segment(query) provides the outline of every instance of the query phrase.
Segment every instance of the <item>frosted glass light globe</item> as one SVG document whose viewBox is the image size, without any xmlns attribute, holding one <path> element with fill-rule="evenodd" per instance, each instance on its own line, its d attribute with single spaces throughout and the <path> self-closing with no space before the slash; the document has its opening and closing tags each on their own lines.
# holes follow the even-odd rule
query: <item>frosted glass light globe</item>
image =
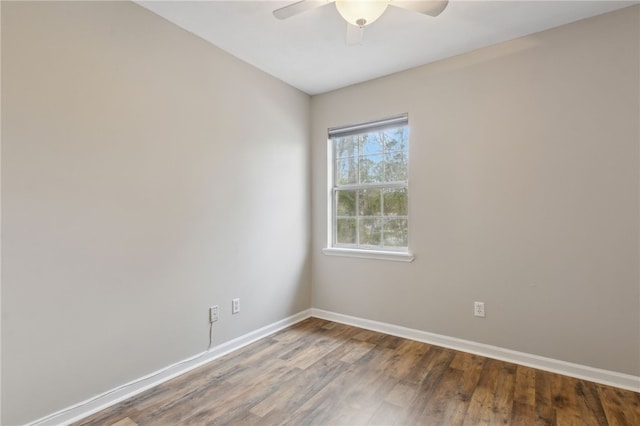
<svg viewBox="0 0 640 426">
<path fill-rule="evenodd" d="M 346 21 L 351 24 L 359 27 L 363 27 L 370 24 L 379 18 L 383 14 L 387 7 L 389 0 L 336 0 L 335 2 L 337 10 Z"/>
</svg>

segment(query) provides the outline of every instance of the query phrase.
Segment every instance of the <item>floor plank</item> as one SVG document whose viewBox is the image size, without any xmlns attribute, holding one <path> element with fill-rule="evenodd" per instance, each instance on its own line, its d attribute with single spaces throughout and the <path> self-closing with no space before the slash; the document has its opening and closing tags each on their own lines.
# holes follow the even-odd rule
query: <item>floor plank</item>
<svg viewBox="0 0 640 426">
<path fill-rule="evenodd" d="M 640 426 L 640 394 L 513 364 L 315 318 L 310 318 L 115 405 L 80 421 L 74 425 L 132 426 L 197 425 L 402 425 L 603 425 Z"/>
</svg>

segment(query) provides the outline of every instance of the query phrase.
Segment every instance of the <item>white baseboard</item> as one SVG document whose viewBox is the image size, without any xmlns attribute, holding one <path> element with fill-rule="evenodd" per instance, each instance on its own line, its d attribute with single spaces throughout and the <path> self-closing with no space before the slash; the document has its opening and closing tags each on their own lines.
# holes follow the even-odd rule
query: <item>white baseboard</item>
<svg viewBox="0 0 640 426">
<path fill-rule="evenodd" d="M 28 424 L 28 426 L 55 425 L 63 425 L 73 423 L 115 404 L 212 361 L 276 332 L 299 322 L 311 316 L 311 310 L 309 309 L 251 332 L 187 359 L 176 363 L 143 377 L 79 403 L 54 413 Z"/>
<path fill-rule="evenodd" d="M 640 392 L 640 377 L 567 362 L 460 339 L 423 331 L 312 308 L 246 334 L 188 359 L 176 363 L 143 377 L 32 422 L 27 426 L 54 425 L 62 425 L 72 423 L 88 416 L 214 360 L 287 327 L 310 317 L 315 317 L 409 339 L 505 361 L 633 391 Z"/>
<path fill-rule="evenodd" d="M 640 392 L 640 377 L 591 367 L 507 349 L 475 342 L 404 327 L 360 318 L 312 308 L 311 316 L 396 336 L 483 356 L 547 371 L 633 391 Z"/>
</svg>

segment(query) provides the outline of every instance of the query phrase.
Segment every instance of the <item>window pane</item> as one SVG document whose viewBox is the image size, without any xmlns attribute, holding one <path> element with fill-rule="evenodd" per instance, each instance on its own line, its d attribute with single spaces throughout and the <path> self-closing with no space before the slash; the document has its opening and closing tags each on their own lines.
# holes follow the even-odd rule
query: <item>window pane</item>
<svg viewBox="0 0 640 426">
<path fill-rule="evenodd" d="M 381 221 L 379 218 L 371 219 L 365 218 L 359 219 L 359 239 L 360 237 L 359 245 L 381 246 Z"/>
<path fill-rule="evenodd" d="M 387 182 L 404 182 L 408 180 L 408 157 L 404 151 L 398 151 L 385 154 L 385 161 L 386 165 L 385 170 L 386 174 L 385 177 Z"/>
<path fill-rule="evenodd" d="M 353 184 L 357 183 L 358 169 L 358 164 L 357 157 L 346 157 L 348 158 L 336 159 L 336 181 L 337 185 Z"/>
<path fill-rule="evenodd" d="M 361 190 L 359 198 L 359 216 L 381 216 L 381 191 L 378 189 L 368 189 L 366 190 Z"/>
<path fill-rule="evenodd" d="M 356 190 L 337 190 L 336 205 L 336 214 L 338 217 L 343 216 L 356 216 Z"/>
<path fill-rule="evenodd" d="M 359 138 L 356 134 L 355 136 L 350 136 L 339 138 L 334 140 L 335 154 L 336 158 L 354 157 L 358 155 L 358 148 Z"/>
<path fill-rule="evenodd" d="M 356 244 L 356 219 L 352 218 L 347 219 L 336 219 L 336 244 Z"/>
<path fill-rule="evenodd" d="M 384 227 L 384 246 L 389 247 L 408 247 L 408 222 L 406 218 L 401 219 L 383 219 Z"/>
<path fill-rule="evenodd" d="M 386 189 L 383 191 L 384 203 L 384 216 L 407 216 L 408 212 L 408 205 L 407 188 L 399 188 L 397 189 Z"/>
<path fill-rule="evenodd" d="M 383 140 L 379 137 L 378 133 L 370 133 L 368 134 L 361 135 L 360 142 L 360 150 L 359 155 L 363 156 L 365 155 L 378 154 L 383 152 L 384 147 Z"/>
<path fill-rule="evenodd" d="M 392 129 L 385 131 L 385 149 L 387 152 L 396 151 L 408 151 L 408 129 L 405 127 L 400 127 L 402 128 Z"/>
<path fill-rule="evenodd" d="M 385 181 L 384 172 L 383 155 L 370 155 L 368 156 L 364 156 L 359 159 L 360 168 L 359 172 L 360 178 L 360 183 L 377 183 Z"/>
</svg>

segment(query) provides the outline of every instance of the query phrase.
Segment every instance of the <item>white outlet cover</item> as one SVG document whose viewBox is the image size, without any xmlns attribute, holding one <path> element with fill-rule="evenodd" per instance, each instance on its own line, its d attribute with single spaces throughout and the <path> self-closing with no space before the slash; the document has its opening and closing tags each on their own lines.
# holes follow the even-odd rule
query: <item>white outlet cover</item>
<svg viewBox="0 0 640 426">
<path fill-rule="evenodd" d="M 211 323 L 219 321 L 218 320 L 218 309 L 219 309 L 218 305 L 215 305 L 210 307 L 210 312 L 209 310 L 210 317 L 210 321 Z"/>
</svg>

